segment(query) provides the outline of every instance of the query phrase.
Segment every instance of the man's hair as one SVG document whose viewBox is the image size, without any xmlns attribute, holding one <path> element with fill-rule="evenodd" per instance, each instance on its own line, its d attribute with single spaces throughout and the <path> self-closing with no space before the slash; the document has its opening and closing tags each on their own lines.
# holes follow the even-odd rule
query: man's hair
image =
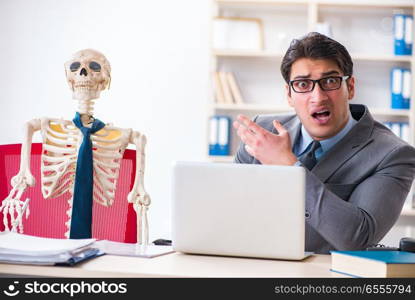
<svg viewBox="0 0 415 300">
<path fill-rule="evenodd" d="M 353 76 L 353 62 L 346 48 L 338 42 L 322 34 L 315 32 L 311 32 L 299 39 L 294 39 L 291 43 L 286 53 L 283 58 L 281 65 L 281 72 L 284 79 L 287 83 L 289 83 L 292 64 L 297 60 L 301 58 L 320 59 L 325 59 L 334 61 L 345 75 Z"/>
</svg>

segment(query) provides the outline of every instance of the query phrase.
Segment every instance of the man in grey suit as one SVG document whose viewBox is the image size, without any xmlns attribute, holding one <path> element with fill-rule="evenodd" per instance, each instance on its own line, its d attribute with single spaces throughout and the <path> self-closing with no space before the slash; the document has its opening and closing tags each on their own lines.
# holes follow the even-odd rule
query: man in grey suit
<svg viewBox="0 0 415 300">
<path fill-rule="evenodd" d="M 330 250 L 360 250 L 379 242 L 395 223 L 400 214 L 403 204 L 412 184 L 415 172 L 415 149 L 400 139 L 384 126 L 373 119 L 365 105 L 349 105 L 349 101 L 354 97 L 355 85 L 352 60 L 346 48 L 336 41 L 317 33 L 310 33 L 301 39 L 293 40 L 282 61 L 281 71 L 285 81 L 288 101 L 297 113 L 292 115 L 258 116 L 252 121 L 242 114 L 233 124 L 242 142 L 234 160 L 238 163 L 303 166 L 306 170 L 307 193 L 306 198 L 306 251 L 313 251 L 317 253 L 326 253 Z"/>
</svg>

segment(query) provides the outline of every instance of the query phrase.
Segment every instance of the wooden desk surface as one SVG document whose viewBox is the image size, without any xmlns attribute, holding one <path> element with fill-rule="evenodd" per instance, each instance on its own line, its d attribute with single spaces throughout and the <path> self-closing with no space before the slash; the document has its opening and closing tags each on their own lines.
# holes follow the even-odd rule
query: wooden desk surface
<svg viewBox="0 0 415 300">
<path fill-rule="evenodd" d="M 27 265 L 0 264 L 0 273 L 4 274 L 51 277 L 220 277 L 336 277 L 340 275 L 330 271 L 331 261 L 331 255 L 314 255 L 302 261 L 291 261 L 213 256 L 192 255 L 180 253 L 173 253 L 153 258 L 145 258 L 107 255 L 99 257 L 72 267 L 37 266 Z"/>
</svg>

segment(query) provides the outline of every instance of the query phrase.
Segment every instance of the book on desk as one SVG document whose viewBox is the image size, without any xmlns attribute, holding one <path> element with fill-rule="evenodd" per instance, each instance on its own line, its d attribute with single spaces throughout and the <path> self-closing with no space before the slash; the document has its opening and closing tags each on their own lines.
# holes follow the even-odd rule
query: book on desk
<svg viewBox="0 0 415 300">
<path fill-rule="evenodd" d="M 96 247 L 92 246 L 96 239 L 65 239 L 45 238 L 10 232 L 0 232 L 0 262 L 8 263 L 40 265 L 55 265 L 70 266 L 85 260 L 105 254 Z"/>
<path fill-rule="evenodd" d="M 331 251 L 331 256 L 332 260 L 331 271 L 355 277 L 415 277 L 415 253 L 402 251 Z"/>
</svg>

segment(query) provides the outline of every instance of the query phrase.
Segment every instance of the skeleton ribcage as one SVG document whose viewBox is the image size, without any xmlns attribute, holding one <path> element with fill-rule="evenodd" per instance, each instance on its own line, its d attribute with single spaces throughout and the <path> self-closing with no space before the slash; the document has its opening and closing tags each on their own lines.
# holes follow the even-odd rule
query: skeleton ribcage
<svg viewBox="0 0 415 300">
<path fill-rule="evenodd" d="M 43 145 L 41 178 L 42 184 L 42 191 L 44 198 L 55 198 L 67 192 L 72 192 L 75 176 L 79 148 L 82 142 L 83 136 L 79 129 L 74 126 L 72 122 L 63 120 L 55 120 L 43 119 L 42 124 Z M 94 184 L 93 195 L 94 201 L 106 206 L 112 205 L 114 198 L 116 185 L 123 153 L 127 145 L 128 137 L 128 130 L 121 130 L 107 126 L 91 136 L 93 147 L 93 180 Z"/>
</svg>

